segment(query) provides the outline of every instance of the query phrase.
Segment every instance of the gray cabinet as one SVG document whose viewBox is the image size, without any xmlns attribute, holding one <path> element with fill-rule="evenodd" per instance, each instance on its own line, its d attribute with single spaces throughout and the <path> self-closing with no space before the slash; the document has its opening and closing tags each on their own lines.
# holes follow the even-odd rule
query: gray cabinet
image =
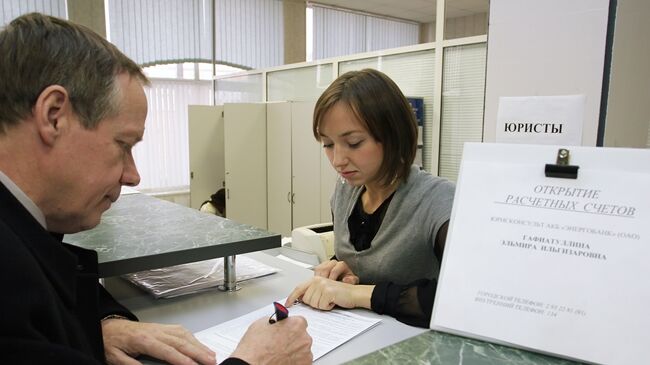
<svg viewBox="0 0 650 365">
<path fill-rule="evenodd" d="M 209 199 L 211 194 L 225 185 L 224 156 L 224 139 L 223 106 L 189 105 L 188 110 L 189 165 L 190 169 L 190 207 L 198 209 L 201 203 Z"/>
<path fill-rule="evenodd" d="M 224 104 L 224 146 L 227 217 L 235 221 L 252 225 L 260 228 L 267 229 L 267 190 L 266 135 L 266 104 L 261 103 Z"/>
<path fill-rule="evenodd" d="M 312 131 L 312 117 L 315 102 L 279 102 L 267 104 L 267 153 L 268 209 L 268 230 L 290 236 L 292 228 L 331 221 L 329 201 L 336 180 L 336 176 L 325 157 L 320 143 L 314 139 Z"/>
</svg>

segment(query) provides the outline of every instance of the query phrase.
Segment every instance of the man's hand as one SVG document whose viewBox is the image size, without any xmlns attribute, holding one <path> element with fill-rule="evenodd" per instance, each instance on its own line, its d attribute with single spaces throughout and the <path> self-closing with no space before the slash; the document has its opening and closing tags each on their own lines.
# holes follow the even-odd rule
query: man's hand
<svg viewBox="0 0 650 365">
<path fill-rule="evenodd" d="M 333 280 L 355 285 L 359 283 L 359 278 L 355 275 L 344 261 L 330 260 L 320 264 L 314 268 L 314 275 L 317 276 L 327 278 Z"/>
<path fill-rule="evenodd" d="M 113 365 L 135 365 L 142 364 L 133 358 L 142 355 L 147 355 L 167 362 L 174 365 L 193 365 L 197 364 L 210 365 L 216 364 L 216 354 L 196 339 L 191 333 L 181 326 L 138 322 L 121 319 L 107 319 L 102 322 L 103 339 L 107 363 Z"/>
<path fill-rule="evenodd" d="M 311 350 L 312 339 L 306 331 L 307 323 L 302 316 L 291 316 L 273 324 L 269 324 L 267 318 L 263 318 L 256 321 L 249 327 L 236 349 L 231 355 L 252 364 L 311 364 L 313 357 Z"/>
<path fill-rule="evenodd" d="M 306 304 L 312 307 L 323 310 L 330 310 L 337 305 L 344 308 L 353 308 L 360 307 L 369 309 L 372 293 L 374 289 L 374 285 L 354 285 L 317 276 L 314 276 L 312 279 L 297 286 L 288 297 L 285 306 L 290 307 L 297 300 L 301 301 Z"/>
</svg>

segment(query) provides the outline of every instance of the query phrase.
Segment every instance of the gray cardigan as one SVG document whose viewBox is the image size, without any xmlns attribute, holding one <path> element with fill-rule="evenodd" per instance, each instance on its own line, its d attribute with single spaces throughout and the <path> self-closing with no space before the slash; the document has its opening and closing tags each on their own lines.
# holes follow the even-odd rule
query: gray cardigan
<svg viewBox="0 0 650 365">
<path fill-rule="evenodd" d="M 408 179 L 399 185 L 388 207 L 378 232 L 372 241 L 369 249 L 358 252 L 350 242 L 348 220 L 364 187 L 355 187 L 341 181 L 338 182 L 331 200 L 334 221 L 335 253 L 338 259 L 346 262 L 353 272 L 358 275 L 362 284 L 372 284 L 380 282 L 391 282 L 399 284 L 407 284 L 418 279 L 437 279 L 440 264 L 434 253 L 433 249 L 438 230 L 450 217 L 454 193 L 455 185 L 447 180 L 433 176 L 414 165 L 411 169 Z"/>
</svg>

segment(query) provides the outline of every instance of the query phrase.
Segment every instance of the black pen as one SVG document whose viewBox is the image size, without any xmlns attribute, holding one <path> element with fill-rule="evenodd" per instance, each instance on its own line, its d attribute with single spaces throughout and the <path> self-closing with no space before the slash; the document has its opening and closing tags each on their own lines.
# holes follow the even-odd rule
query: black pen
<svg viewBox="0 0 650 365">
<path fill-rule="evenodd" d="M 269 318 L 269 323 L 272 324 L 287 318 L 289 313 L 288 309 L 283 305 L 277 302 L 273 302 L 274 308 L 274 312 Z M 276 319 L 273 319 L 274 315 Z"/>
</svg>

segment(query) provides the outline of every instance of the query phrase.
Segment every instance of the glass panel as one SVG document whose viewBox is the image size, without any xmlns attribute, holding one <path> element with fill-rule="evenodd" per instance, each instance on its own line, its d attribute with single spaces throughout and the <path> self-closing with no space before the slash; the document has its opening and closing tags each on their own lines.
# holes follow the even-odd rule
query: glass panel
<svg viewBox="0 0 650 365">
<path fill-rule="evenodd" d="M 253 74 L 249 75 L 235 76 L 216 80 L 216 104 L 243 102 L 263 102 L 263 81 L 262 74 Z"/>
<path fill-rule="evenodd" d="M 431 150 L 431 129 L 433 125 L 433 103 L 435 50 L 430 50 L 421 51 L 394 55 L 375 57 L 357 60 L 347 61 L 339 63 L 339 73 L 342 74 L 349 71 L 367 68 L 373 68 L 381 71 L 388 75 L 400 88 L 404 95 L 410 98 L 421 98 L 423 102 L 423 127 L 419 127 L 419 147 L 415 162 L 430 171 L 433 154 Z"/>
<path fill-rule="evenodd" d="M 456 181 L 464 142 L 482 142 L 485 81 L 486 53 L 486 43 L 445 48 L 443 64 L 443 78 L 440 153 L 440 176 Z"/>
<path fill-rule="evenodd" d="M 481 35 L 486 35 L 488 27 L 488 16 L 489 0 L 446 0 L 445 7 L 445 16 L 444 39 L 451 39 Z"/>
<path fill-rule="evenodd" d="M 332 64 L 319 65 L 271 72 L 267 73 L 267 97 L 268 101 L 316 101 L 323 91 L 331 84 L 333 75 Z"/>
</svg>

